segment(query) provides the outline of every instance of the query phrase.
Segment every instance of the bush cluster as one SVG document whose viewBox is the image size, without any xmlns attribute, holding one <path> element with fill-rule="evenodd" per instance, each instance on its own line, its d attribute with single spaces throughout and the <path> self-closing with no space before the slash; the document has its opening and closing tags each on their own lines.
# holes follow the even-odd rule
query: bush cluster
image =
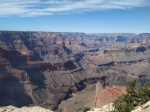
<svg viewBox="0 0 150 112">
<path fill-rule="evenodd" d="M 139 106 L 145 103 L 150 100 L 150 84 L 146 84 L 139 88 L 136 88 L 136 84 L 137 84 L 136 80 L 134 80 L 132 81 L 127 83 L 127 94 L 124 94 L 119 97 L 112 103 L 114 103 L 113 107 L 114 106 L 116 112 L 129 112 L 135 108 L 133 107 Z"/>
</svg>

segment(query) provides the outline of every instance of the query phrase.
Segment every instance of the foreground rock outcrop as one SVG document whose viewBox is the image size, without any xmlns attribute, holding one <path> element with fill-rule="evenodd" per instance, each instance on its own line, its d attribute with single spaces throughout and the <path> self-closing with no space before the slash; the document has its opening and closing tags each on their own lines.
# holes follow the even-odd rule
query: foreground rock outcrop
<svg viewBox="0 0 150 112">
<path fill-rule="evenodd" d="M 114 110 L 113 103 L 109 103 L 111 104 L 108 104 L 104 106 L 101 108 L 93 108 L 89 111 L 86 112 L 114 112 Z"/>
<path fill-rule="evenodd" d="M 131 111 L 132 112 L 150 112 L 150 101 L 148 101 L 148 102 L 144 104 L 141 106 L 136 107 L 135 110 Z"/>
<path fill-rule="evenodd" d="M 7 106 L 5 107 L 0 107 L 0 112 L 53 112 L 53 111 L 43 108 L 37 106 L 31 107 L 25 107 L 19 108 L 12 106 Z"/>
<path fill-rule="evenodd" d="M 108 104 L 100 108 L 93 108 L 86 112 L 114 112 L 114 110 L 113 103 L 109 103 L 111 104 Z M 150 101 L 148 101 L 148 102 L 144 104 L 141 106 L 136 107 L 135 110 L 130 111 L 133 112 L 150 112 Z"/>
</svg>

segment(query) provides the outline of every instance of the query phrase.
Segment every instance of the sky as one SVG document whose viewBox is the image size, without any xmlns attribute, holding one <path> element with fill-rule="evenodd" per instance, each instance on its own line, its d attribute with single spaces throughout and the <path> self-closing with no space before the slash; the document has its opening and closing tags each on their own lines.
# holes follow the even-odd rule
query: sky
<svg viewBox="0 0 150 112">
<path fill-rule="evenodd" d="M 150 33 L 150 0 L 0 0 L 0 30 L 18 31 L 35 31 L 58 32 L 74 32 L 95 33 L 146 33 Z"/>
</svg>

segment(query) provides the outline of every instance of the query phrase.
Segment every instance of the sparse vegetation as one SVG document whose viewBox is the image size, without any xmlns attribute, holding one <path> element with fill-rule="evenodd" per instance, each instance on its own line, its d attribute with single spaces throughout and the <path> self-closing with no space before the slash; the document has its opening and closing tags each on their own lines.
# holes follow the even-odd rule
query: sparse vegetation
<svg viewBox="0 0 150 112">
<path fill-rule="evenodd" d="M 88 107 L 85 107 L 81 110 L 84 112 L 86 112 L 90 110 L 92 108 Z"/>
<path fill-rule="evenodd" d="M 136 80 L 134 80 L 132 81 L 127 83 L 127 94 L 124 94 L 114 101 L 114 105 L 113 105 L 115 109 L 116 112 L 129 112 L 135 108 L 133 107 L 139 106 L 145 103 L 150 100 L 150 84 L 146 84 L 143 86 L 139 88 L 136 88 Z"/>
</svg>

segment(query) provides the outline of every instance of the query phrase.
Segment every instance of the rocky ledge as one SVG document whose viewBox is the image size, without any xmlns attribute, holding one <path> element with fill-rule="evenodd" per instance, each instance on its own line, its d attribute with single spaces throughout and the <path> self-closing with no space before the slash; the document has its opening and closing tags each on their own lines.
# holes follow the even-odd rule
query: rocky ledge
<svg viewBox="0 0 150 112">
<path fill-rule="evenodd" d="M 150 112 L 150 99 L 149 101 L 141 106 L 136 107 L 135 110 L 134 110 L 130 112 Z"/>
<path fill-rule="evenodd" d="M 113 103 L 108 104 L 106 105 L 101 108 L 93 108 L 90 110 L 86 112 L 114 112 L 114 110 Z M 135 110 L 130 111 L 133 112 L 150 112 L 150 101 L 148 101 L 148 102 L 144 104 L 141 106 L 136 107 Z"/>
<path fill-rule="evenodd" d="M 114 110 L 113 103 L 109 103 L 111 104 L 106 105 L 101 108 L 94 108 L 89 111 L 86 112 L 114 112 Z"/>
<path fill-rule="evenodd" d="M 19 108 L 12 106 L 6 106 L 4 107 L 0 107 L 0 112 L 53 112 L 53 111 L 40 107 L 36 106 L 32 107 L 25 107 Z"/>
</svg>

